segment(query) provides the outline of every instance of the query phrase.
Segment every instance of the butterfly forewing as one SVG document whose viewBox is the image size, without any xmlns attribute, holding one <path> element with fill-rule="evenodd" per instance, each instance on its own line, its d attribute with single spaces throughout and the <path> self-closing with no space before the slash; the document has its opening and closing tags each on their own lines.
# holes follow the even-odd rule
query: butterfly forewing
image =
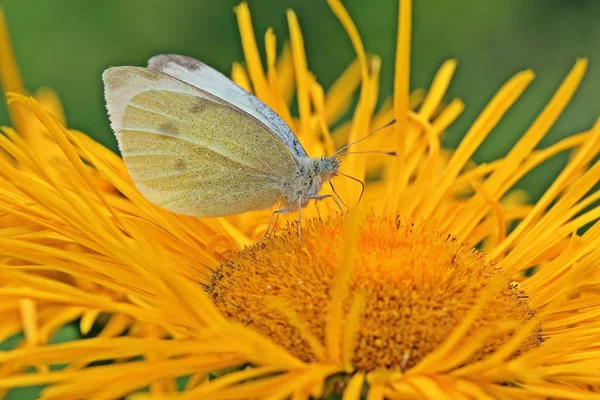
<svg viewBox="0 0 600 400">
<path fill-rule="evenodd" d="M 172 54 L 164 54 L 152 57 L 148 63 L 148 68 L 166 73 L 214 95 L 250 114 L 269 128 L 286 146 L 297 157 L 308 157 L 306 152 L 294 134 L 280 116 L 259 99 L 236 84 L 224 75 L 204 63 L 189 57 Z"/>
<path fill-rule="evenodd" d="M 203 91 L 162 73 L 145 69 L 120 67 L 117 71 L 108 70 L 104 78 L 112 83 L 112 90 L 122 93 L 110 93 L 107 84 L 107 99 L 113 127 L 118 124 L 117 136 L 122 154 L 131 176 L 139 190 L 151 201 L 174 212 L 195 216 L 220 216 L 267 208 L 280 199 L 282 183 L 297 173 L 297 161 L 290 151 L 273 132 L 252 116 Z M 128 81 L 133 74 L 137 80 L 147 82 L 144 91 L 129 87 Z M 111 99 L 127 99 L 121 112 L 122 104 L 110 103 Z M 118 75 L 123 73 L 123 83 Z"/>
</svg>

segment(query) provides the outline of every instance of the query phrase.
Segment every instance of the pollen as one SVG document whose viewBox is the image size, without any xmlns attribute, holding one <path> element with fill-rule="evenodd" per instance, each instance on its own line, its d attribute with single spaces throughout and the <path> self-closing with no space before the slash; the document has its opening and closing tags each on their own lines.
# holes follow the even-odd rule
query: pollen
<svg viewBox="0 0 600 400">
<path fill-rule="evenodd" d="M 534 317 L 526 296 L 497 266 L 487 260 L 485 254 L 457 241 L 452 235 L 436 230 L 432 224 L 419 224 L 368 215 L 361 223 L 353 269 L 348 282 L 348 295 L 345 300 L 343 324 L 352 325 L 351 306 L 357 295 L 365 299 L 356 327 L 350 357 L 353 369 L 368 371 L 384 368 L 407 370 L 437 348 L 472 311 L 489 290 L 495 291 L 473 321 L 465 340 L 476 337 L 481 343 L 466 362 L 473 362 L 491 354 L 510 339 L 512 331 L 506 328 L 508 323 L 522 325 Z M 263 240 L 215 269 L 206 288 L 216 306 L 229 318 L 261 332 L 302 360 L 309 362 L 323 358 L 328 313 L 345 242 L 345 218 L 338 216 L 324 221 L 315 219 L 303 224 L 300 247 L 294 225 L 290 224 L 277 235 Z M 526 351 L 542 342 L 542 333 L 538 327 L 515 353 Z"/>
</svg>

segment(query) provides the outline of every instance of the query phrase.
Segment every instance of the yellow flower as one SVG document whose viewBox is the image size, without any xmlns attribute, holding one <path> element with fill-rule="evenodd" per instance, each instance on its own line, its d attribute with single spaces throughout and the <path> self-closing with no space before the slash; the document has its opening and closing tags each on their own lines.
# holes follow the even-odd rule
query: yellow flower
<svg viewBox="0 0 600 400">
<path fill-rule="evenodd" d="M 267 66 L 263 69 L 246 3 L 236 8 L 246 63 L 233 65 L 232 78 L 267 103 L 287 121 L 311 155 L 331 154 L 333 150 L 396 118 L 398 124 L 358 145 L 356 150 L 396 149 L 397 158 L 350 155 L 343 160 L 342 171 L 357 178 L 369 177 L 364 200 L 346 216 L 338 214 L 334 203 L 320 203 L 320 219 L 314 206 L 303 212 L 301 247 L 296 240 L 293 214 L 277 234 L 249 247 L 264 233 L 271 210 L 223 218 L 197 219 L 175 215 L 148 203 L 135 189 L 120 158 L 84 135 L 66 128 L 62 117 L 39 101 L 24 95 L 3 23 L 0 27 L 0 70 L 16 132 L 6 128 L 0 146 L 8 155 L 0 158 L 0 319 L 0 341 L 23 330 L 26 338 L 16 349 L 0 353 L 0 390 L 37 384 L 47 384 L 41 395 L 44 399 L 129 398 L 290 399 L 326 398 L 343 393 L 343 399 L 546 398 L 594 399 L 600 382 L 600 232 L 597 184 L 600 179 L 600 163 L 594 161 L 600 149 L 600 123 L 544 149 L 535 149 L 574 94 L 588 63 L 579 59 L 544 110 L 504 158 L 477 166 L 469 160 L 474 152 L 533 79 L 531 70 L 519 73 L 500 88 L 453 152 L 441 148 L 439 137 L 463 110 L 460 99 L 442 103 L 456 65 L 452 60 L 442 66 L 428 91 L 409 92 L 411 2 L 400 1 L 394 96 L 376 112 L 380 59 L 366 54 L 355 27 L 339 0 L 327 1 L 347 32 L 358 57 L 326 93 L 308 69 L 299 23 L 293 11 L 287 13 L 291 42 L 277 59 L 274 31 L 265 34 Z M 511 189 L 519 179 L 540 164 L 564 150 L 573 153 L 568 164 L 538 202 L 527 205 L 524 194 Z M 47 339 L 59 326 L 79 318 L 85 333 L 96 320 L 101 329 L 95 337 L 50 346 Z M 337 193 L 351 206 L 357 202 L 361 190 L 354 181 L 337 179 Z M 347 109 L 355 89 L 361 94 L 351 122 L 329 131 Z M 185 391 L 178 393 L 174 378 L 186 376 Z M 295 118 L 288 107 L 295 92 L 299 113 Z M 42 140 L 59 151 L 49 153 L 35 144 Z M 68 364 L 62 370 L 47 370 L 53 364 Z"/>
</svg>

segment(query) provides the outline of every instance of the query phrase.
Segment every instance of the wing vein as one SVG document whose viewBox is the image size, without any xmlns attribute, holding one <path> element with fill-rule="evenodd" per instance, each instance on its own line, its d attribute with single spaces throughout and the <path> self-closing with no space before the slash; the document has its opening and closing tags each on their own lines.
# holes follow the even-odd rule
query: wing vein
<svg viewBox="0 0 600 400">
<path fill-rule="evenodd" d="M 174 138 L 184 141 L 213 152 L 220 155 L 225 158 L 226 158 L 234 163 L 248 168 L 257 169 L 250 164 L 245 163 L 240 160 L 235 158 L 235 155 L 224 151 L 218 147 L 212 146 L 207 142 L 203 142 L 187 137 L 160 131 L 154 130 L 147 128 L 124 128 L 123 131 L 134 132 L 141 132 Z M 133 156 L 156 155 L 173 155 L 163 153 L 149 154 L 141 152 L 137 153 L 131 153 L 127 152 L 122 155 Z"/>
<path fill-rule="evenodd" d="M 140 182 L 147 183 L 175 177 L 187 174 L 196 173 L 200 170 L 191 168 L 185 171 L 182 171 L 171 174 L 167 174 L 163 176 L 156 177 L 149 179 L 140 179 Z M 236 174 L 240 175 L 244 175 L 248 177 L 262 178 L 268 180 L 275 182 L 281 182 L 281 177 L 274 176 L 249 172 L 245 171 L 236 171 Z M 221 177 L 221 174 L 216 173 L 209 175 L 204 175 L 198 174 L 200 178 L 204 180 L 208 180 Z"/>
<path fill-rule="evenodd" d="M 173 117 L 173 116 L 162 113 L 154 109 L 144 107 L 139 105 L 132 102 L 131 102 L 126 106 L 135 108 L 152 113 L 158 115 L 159 115 L 172 120 L 183 123 L 186 123 L 187 121 L 177 118 Z M 125 130 L 128 129 L 124 127 L 121 129 Z"/>
</svg>

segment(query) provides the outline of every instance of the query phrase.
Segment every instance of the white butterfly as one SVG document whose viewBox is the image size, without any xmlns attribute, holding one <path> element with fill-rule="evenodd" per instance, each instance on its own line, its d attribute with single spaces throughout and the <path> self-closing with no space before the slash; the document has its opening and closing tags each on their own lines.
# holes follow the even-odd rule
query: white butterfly
<svg viewBox="0 0 600 400">
<path fill-rule="evenodd" d="M 136 186 L 145 197 L 154 203 L 176 213 L 193 216 L 209 217 L 222 216 L 269 208 L 279 202 L 283 206 L 274 213 L 298 211 L 298 235 L 300 231 L 300 212 L 309 201 L 331 197 L 341 209 L 340 200 L 328 194 L 319 195 L 322 185 L 338 174 L 340 151 L 330 157 L 310 158 L 290 129 L 280 117 L 264 103 L 217 71 L 194 59 L 178 55 L 159 55 L 150 59 L 147 68 L 128 66 L 113 67 L 106 70 L 103 75 L 108 113 L 125 163 Z"/>
</svg>

